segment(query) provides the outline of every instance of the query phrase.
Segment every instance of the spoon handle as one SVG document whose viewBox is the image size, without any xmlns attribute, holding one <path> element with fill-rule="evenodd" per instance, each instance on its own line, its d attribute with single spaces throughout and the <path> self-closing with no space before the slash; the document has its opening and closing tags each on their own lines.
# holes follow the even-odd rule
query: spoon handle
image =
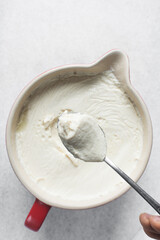
<svg viewBox="0 0 160 240">
<path fill-rule="evenodd" d="M 118 167 L 112 162 L 109 158 L 105 157 L 104 161 L 119 174 L 122 178 L 134 188 L 148 203 L 160 214 L 160 204 L 155 200 L 147 193 L 135 182 L 127 175 Z"/>
</svg>

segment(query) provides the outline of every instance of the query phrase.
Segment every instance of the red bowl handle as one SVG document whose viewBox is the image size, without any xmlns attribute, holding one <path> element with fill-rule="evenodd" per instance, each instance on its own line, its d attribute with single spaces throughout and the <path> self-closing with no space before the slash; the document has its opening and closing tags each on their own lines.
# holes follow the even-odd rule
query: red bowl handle
<svg viewBox="0 0 160 240">
<path fill-rule="evenodd" d="M 38 231 L 40 228 L 51 207 L 51 206 L 48 205 L 44 203 L 37 199 L 36 199 L 26 219 L 24 225 L 25 223 L 25 226 L 34 231 Z"/>
</svg>

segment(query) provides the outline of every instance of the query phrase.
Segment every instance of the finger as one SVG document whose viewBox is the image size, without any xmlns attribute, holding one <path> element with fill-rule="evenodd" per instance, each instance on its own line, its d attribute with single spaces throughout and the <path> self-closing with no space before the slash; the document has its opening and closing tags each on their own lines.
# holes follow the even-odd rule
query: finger
<svg viewBox="0 0 160 240">
<path fill-rule="evenodd" d="M 144 226 L 149 226 L 150 224 L 149 218 L 149 214 L 145 213 L 141 213 L 143 214 L 140 214 L 139 219 L 143 227 Z"/>
<path fill-rule="evenodd" d="M 160 234 L 160 216 L 151 216 L 149 220 L 150 220 L 151 227 L 158 233 Z"/>
<path fill-rule="evenodd" d="M 153 230 L 153 229 L 150 223 L 150 215 L 147 213 L 142 213 L 139 217 L 140 223 L 142 224 L 143 228 L 144 228 L 149 231 L 152 230 Z"/>
<path fill-rule="evenodd" d="M 144 229 L 144 232 L 150 237 L 157 240 L 160 240 L 160 235 L 159 234 L 147 231 Z"/>
<path fill-rule="evenodd" d="M 157 233 L 156 232 L 152 227 L 150 223 L 150 217 L 152 216 L 146 213 L 142 213 L 139 218 L 140 221 L 145 231 L 153 233 Z"/>
</svg>

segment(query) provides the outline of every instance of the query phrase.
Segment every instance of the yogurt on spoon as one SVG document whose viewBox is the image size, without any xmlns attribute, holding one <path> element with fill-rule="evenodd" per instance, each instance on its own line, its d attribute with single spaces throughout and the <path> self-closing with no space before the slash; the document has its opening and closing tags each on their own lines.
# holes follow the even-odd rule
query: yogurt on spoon
<svg viewBox="0 0 160 240">
<path fill-rule="evenodd" d="M 87 114 L 69 112 L 65 111 L 59 118 L 58 123 L 58 132 L 61 139 L 64 145 L 74 156 L 87 162 L 96 162 L 103 161 L 105 157 L 106 153 L 106 143 L 105 136 L 103 132 L 94 118 Z"/>
</svg>

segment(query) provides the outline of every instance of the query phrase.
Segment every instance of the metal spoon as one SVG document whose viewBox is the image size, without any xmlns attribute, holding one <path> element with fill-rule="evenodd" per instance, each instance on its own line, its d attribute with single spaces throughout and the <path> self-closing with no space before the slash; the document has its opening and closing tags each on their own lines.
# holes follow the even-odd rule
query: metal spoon
<svg viewBox="0 0 160 240">
<path fill-rule="evenodd" d="M 136 190 L 148 203 L 160 214 L 160 204 L 154 199 L 146 192 L 135 182 L 126 174 L 117 166 L 106 156 L 104 160 L 104 162 L 105 162 L 121 176 L 129 185 L 130 183 L 130 186 Z"/>
<path fill-rule="evenodd" d="M 104 161 L 106 163 L 120 175 L 125 181 L 141 195 L 160 215 L 160 204 L 154 199 L 146 192 L 135 182 L 114 163 L 106 156 L 105 157 L 105 158 L 100 160 L 100 162 Z M 78 151 L 79 151 L 79 156 L 78 156 L 78 153 L 76 151 L 76 155 L 73 146 L 69 143 L 71 142 L 64 141 L 64 139 L 60 133 L 59 120 L 58 121 L 57 125 L 58 131 L 58 133 L 62 142 L 69 152 L 71 152 L 73 156 L 77 158 L 78 157 L 84 161 L 88 161 L 88 159 L 87 158 L 83 158 L 79 157 L 80 155 L 81 157 L 81 147 Z M 103 131 L 99 125 L 97 126 L 99 127 L 98 130 L 99 132 L 102 137 L 101 136 L 102 143 L 106 140 L 105 135 Z M 81 139 L 79 138 L 78 140 L 80 141 Z M 92 124 L 91 126 L 88 127 L 92 127 Z M 100 133 L 103 132 L 103 134 Z M 85 148 L 85 143 L 84 146 Z M 75 112 L 74 114 L 76 114 Z M 87 122 L 86 124 L 88 124 Z"/>
</svg>

